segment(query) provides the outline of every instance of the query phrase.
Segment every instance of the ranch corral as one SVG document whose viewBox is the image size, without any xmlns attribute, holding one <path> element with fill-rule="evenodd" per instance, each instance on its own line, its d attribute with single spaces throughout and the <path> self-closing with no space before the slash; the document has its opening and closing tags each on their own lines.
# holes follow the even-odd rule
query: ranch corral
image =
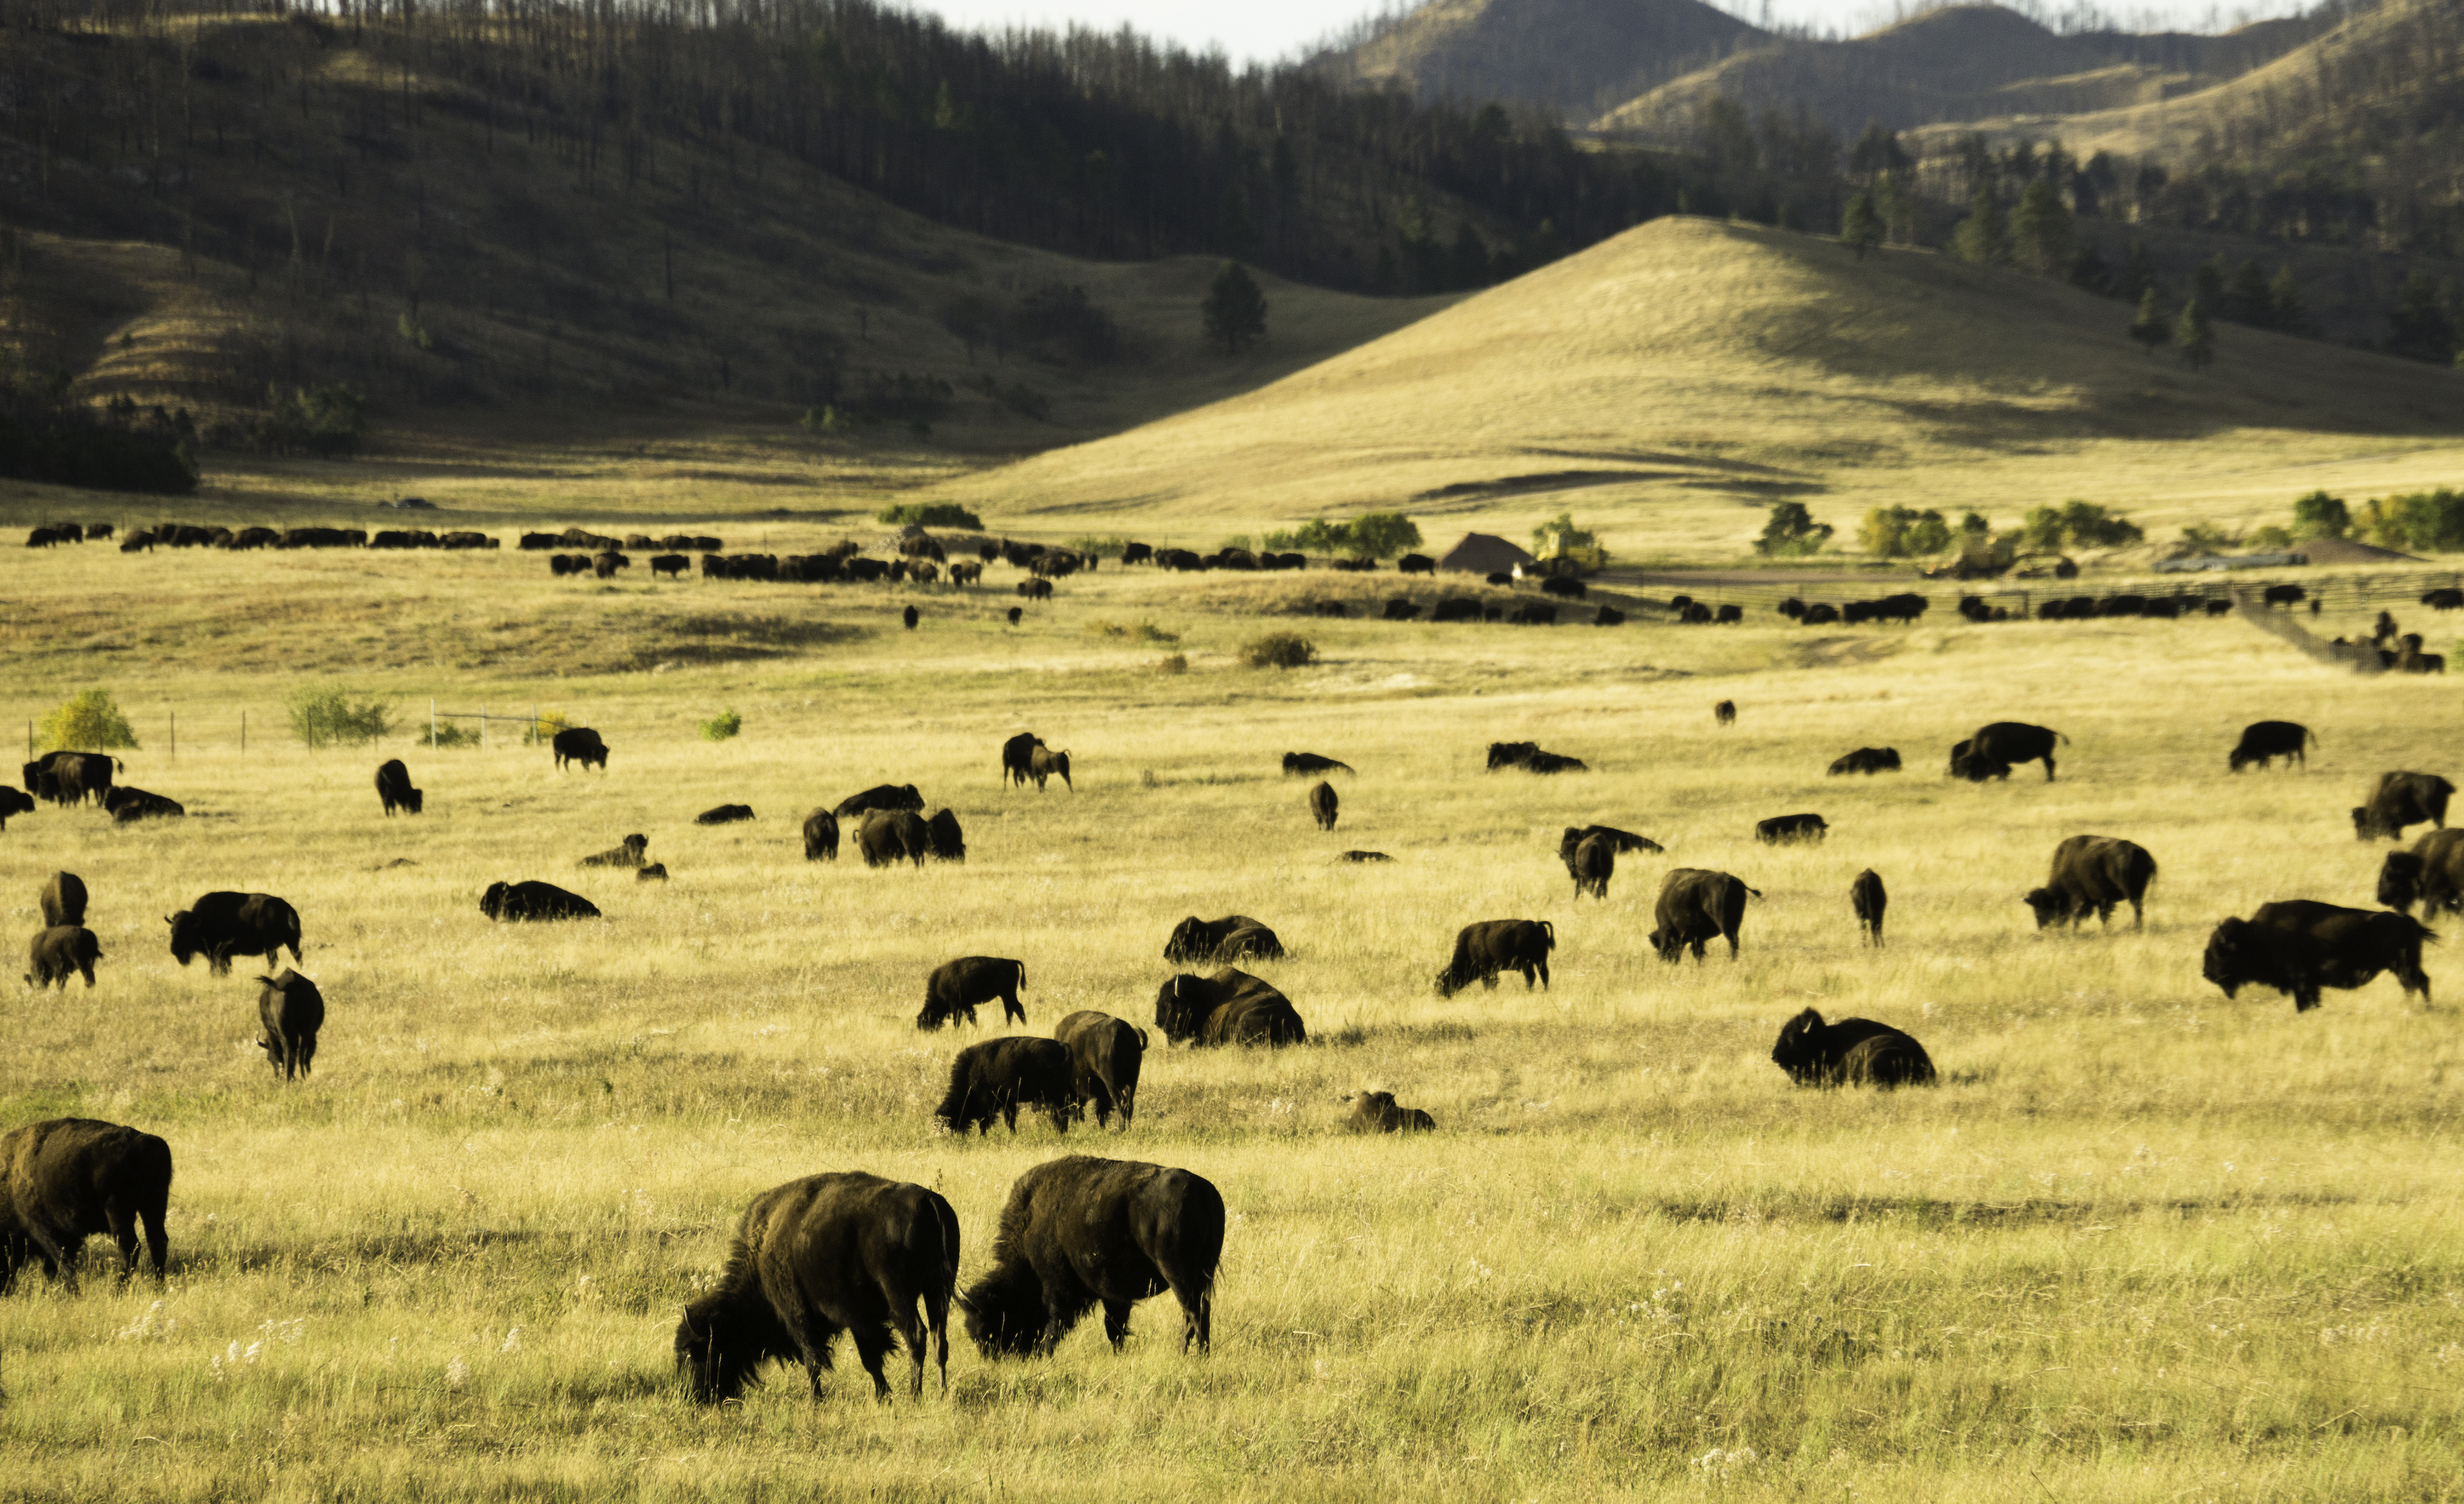
<svg viewBox="0 0 2464 1504">
<path fill-rule="evenodd" d="M 141 735 L 121 777 L 185 806 L 187 817 L 133 823 L 46 804 L 0 832 L 0 912 L 30 938 L 52 872 L 83 877 L 98 984 L 19 994 L 0 1055 L 0 1127 L 81 1116 L 158 1134 L 172 1151 L 167 1282 L 115 1288 L 103 1242 L 73 1295 L 28 1266 L 0 1304 L 0 1489 L 33 1498 L 1427 1496 L 2441 1497 L 2464 1477 L 2463 927 L 2433 916 L 2429 1008 L 2386 976 L 2304 1012 L 2265 985 L 2228 998 L 2200 973 L 2217 921 L 2290 897 L 2369 908 L 2388 843 L 2356 841 L 2351 812 L 2387 770 L 2459 776 L 2464 715 L 2445 678 L 2333 670 L 2234 617 L 1968 624 L 1942 601 L 1915 625 L 1811 631 L 1763 610 L 1727 630 L 1325 621 L 1309 669 L 1240 667 L 1293 576 L 1191 598 L 1187 582 L 1104 567 L 1007 623 L 1010 590 L 855 589 L 557 581 L 517 553 L 147 555 L 49 549 L 6 583 L 7 724 L 108 685 Z M 1086 1321 L 1048 1358 L 986 1358 L 954 1329 L 948 1388 L 878 1405 L 845 1344 L 816 1404 L 791 1362 L 735 1405 L 698 1404 L 674 1361 L 684 1308 L 720 1289 L 728 1242 L 755 1195 L 808 1174 L 862 1170 L 936 1190 L 961 1227 L 960 1290 L 983 1280 L 1012 1182 L 1068 1153 L 1154 1161 L 1205 1178 L 1225 1205 L 1209 1354 L 1185 1353 L 1172 1297 L 1142 1302 L 1119 1355 Z M 1088 1008 L 1149 1031 L 1133 1123 L 949 1134 L 933 1120 L 957 1051 Z M 603 735 L 605 765 L 555 768 L 548 746 L 302 748 L 278 736 L 285 696 L 315 679 L 401 702 L 539 704 Z M 257 1046 L 262 965 L 179 966 L 163 918 L 219 889 L 288 898 L 324 1013 L 312 1073 L 285 1084 Z M 1177 924 L 1251 915 L 1288 954 L 1238 962 L 1292 1001 L 1306 1045 L 1169 1048 L 1155 1017 Z M 964 861 L 806 860 L 803 817 L 879 785 L 908 785 L 964 824 Z M 1904 1029 L 1939 1076 L 1900 1090 L 1796 1085 L 1771 1058 L 1782 1026 L 1805 1010 Z M 2086 833 L 2135 842 L 2156 862 L 2144 922 L 2039 926 L 2028 903 L 2060 841 Z M 1663 963 L 1647 940 L 1665 873 L 1729 872 L 1750 886 L 1737 954 Z M 916 1028 L 927 976 L 963 955 L 1020 960 L 1028 1025 Z M 1550 985 L 1432 987 L 1466 923 L 1548 920 Z M 1949 746 L 1995 719 L 2058 729 L 2059 778 L 1948 779 Z M 481 893 L 526 879 L 572 890 L 603 918 L 491 923 Z M 1562 834 L 1595 824 L 1634 834 L 1602 898 L 1571 891 Z M 2244 726 L 2278 719 L 2316 732 L 2305 767 L 2228 769 Z M 1282 755 L 1297 747 L 1344 763 L 1339 829 L 1321 832 Z M 1001 743 L 1025 730 L 1071 755 L 1070 785 L 1007 777 Z M 1865 944 L 1849 891 L 1868 868 L 1889 885 L 1888 945 Z M 1426 1132 L 1348 1132 L 1373 1091 L 1428 1113 Z M 670 881 L 578 863 L 639 831 Z M 1536 742 L 1585 770 L 1488 769 L 1491 742 Z M 423 811 L 387 818 L 371 777 L 402 758 Z M 1823 840 L 1758 843 L 1757 821 L 1818 810 Z M 1902 768 L 1830 779 L 1837 758 L 1896 747 Z M 743 732 L 712 743 L 694 726 L 724 705 Z"/>
</svg>

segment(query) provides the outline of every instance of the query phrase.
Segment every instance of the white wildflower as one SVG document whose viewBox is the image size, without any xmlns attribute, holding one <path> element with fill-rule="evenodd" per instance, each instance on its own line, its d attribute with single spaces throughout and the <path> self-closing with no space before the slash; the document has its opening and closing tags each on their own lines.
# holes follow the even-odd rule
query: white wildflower
<svg viewBox="0 0 2464 1504">
<path fill-rule="evenodd" d="M 509 1355 L 518 1351 L 521 1344 L 521 1327 L 516 1326 L 510 1329 L 500 1349 L 500 1354 Z"/>
<path fill-rule="evenodd" d="M 460 1356 L 456 1356 L 450 1360 L 445 1371 L 445 1378 L 448 1387 L 451 1389 L 461 1389 L 467 1382 L 470 1376 L 470 1369 Z"/>
</svg>

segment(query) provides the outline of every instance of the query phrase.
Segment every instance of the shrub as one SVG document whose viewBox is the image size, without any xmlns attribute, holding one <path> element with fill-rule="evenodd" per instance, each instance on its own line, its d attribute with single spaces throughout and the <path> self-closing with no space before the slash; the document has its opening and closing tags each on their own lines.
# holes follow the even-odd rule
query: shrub
<svg viewBox="0 0 2464 1504">
<path fill-rule="evenodd" d="M 1345 523 L 1315 519 L 1296 529 L 1268 532 L 1262 545 L 1270 550 L 1349 554 L 1375 558 L 1391 557 L 1419 546 L 1423 541 L 1416 524 L 1399 513 L 1371 513 Z"/>
<path fill-rule="evenodd" d="M 1188 662 L 1185 654 L 1176 652 L 1159 659 L 1155 666 L 1158 673 L 1170 675 L 1182 675 L 1188 673 Z"/>
<path fill-rule="evenodd" d="M 1241 650 L 1242 658 L 1249 667 L 1259 669 L 1270 668 L 1285 669 L 1307 667 L 1316 659 L 1317 650 L 1313 643 L 1296 633 L 1274 632 L 1244 644 Z"/>
<path fill-rule="evenodd" d="M 1035 355 L 1055 363 L 1064 358 L 1098 365 L 1117 357 L 1122 342 L 1119 326 L 1108 312 L 1091 302 L 1082 288 L 1054 281 L 1031 289 L 1009 314 L 1009 325 L 1014 336 Z"/>
<path fill-rule="evenodd" d="M 555 736 L 569 727 L 571 723 L 565 714 L 561 712 L 545 712 L 538 715 L 533 723 L 524 733 L 524 743 L 531 745 L 546 744 L 552 741 Z"/>
<path fill-rule="evenodd" d="M 336 683 L 299 689 L 287 697 L 286 706 L 294 734 L 309 748 L 373 743 L 388 733 L 391 704 L 367 698 L 355 701 L 348 687 Z"/>
<path fill-rule="evenodd" d="M 1928 509 L 1921 512 L 1902 505 L 1870 509 L 1859 530 L 1859 547 L 1881 558 L 1922 557 L 1942 553 L 1951 547 L 1951 533 L 1940 511 Z"/>
<path fill-rule="evenodd" d="M 1155 644 L 1177 644 L 1180 640 L 1179 634 L 1162 629 L 1150 622 L 1141 622 L 1133 627 L 1127 627 L 1108 621 L 1090 621 L 1087 629 L 1091 634 L 1111 638 L 1117 638 Z"/>
<path fill-rule="evenodd" d="M 451 721 L 440 719 L 429 727 L 420 729 L 418 745 L 433 749 L 474 748 L 480 744 L 481 738 L 477 730 L 461 726 Z"/>
<path fill-rule="evenodd" d="M 2320 538 L 2343 539 L 2351 535 L 2354 524 L 2349 509 L 2343 500 L 2321 489 L 2299 498 L 2294 503 L 2291 535 L 2299 541 Z"/>
<path fill-rule="evenodd" d="M 736 737 L 740 732 L 741 719 L 731 707 L 709 719 L 697 722 L 700 736 L 706 741 L 720 741 Z"/>
<path fill-rule="evenodd" d="M 2100 505 L 2074 499 L 2057 508 L 2042 506 L 2032 509 L 2022 521 L 2021 545 L 2027 551 L 2051 552 L 2066 548 L 2117 547 L 2137 543 L 2145 538 L 2143 528 Z"/>
<path fill-rule="evenodd" d="M 913 524 L 929 527 L 943 527 L 981 532 L 983 525 L 979 517 L 964 507 L 952 503 L 901 503 L 885 507 L 876 514 L 876 520 L 884 524 L 898 525 Z"/>
<path fill-rule="evenodd" d="M 1817 552 L 1834 534 L 1833 525 L 1814 521 L 1807 508 L 1801 502 L 1786 501 L 1772 506 L 1764 529 L 1754 544 L 1755 551 L 1768 557 L 1781 558 L 1809 556 Z"/>
<path fill-rule="evenodd" d="M 2386 547 L 2424 552 L 2464 552 L 2464 493 L 2442 487 L 2436 491 L 2396 496 L 2370 500 L 2364 506 L 2359 524 L 2370 542 Z"/>
<path fill-rule="evenodd" d="M 99 688 L 81 691 L 42 718 L 38 729 L 39 745 L 44 749 L 107 750 L 139 748 L 138 739 L 109 692 Z"/>
</svg>

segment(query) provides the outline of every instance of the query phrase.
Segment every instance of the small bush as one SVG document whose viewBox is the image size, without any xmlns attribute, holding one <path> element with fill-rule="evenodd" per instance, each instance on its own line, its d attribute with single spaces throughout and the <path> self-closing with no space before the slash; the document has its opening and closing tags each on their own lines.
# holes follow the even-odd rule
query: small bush
<svg viewBox="0 0 2464 1504">
<path fill-rule="evenodd" d="M 953 503 L 901 503 L 885 507 L 876 514 L 876 520 L 891 525 L 913 524 L 928 527 L 943 527 L 980 532 L 983 526 L 979 517 L 963 507 Z"/>
<path fill-rule="evenodd" d="M 1188 671 L 1188 662 L 1185 654 L 1176 652 L 1159 659 L 1155 666 L 1159 674 L 1170 675 L 1185 675 Z"/>
<path fill-rule="evenodd" d="M 83 690 L 43 717 L 38 727 L 39 745 L 45 750 L 87 750 L 138 749 L 138 739 L 109 692 L 101 689 Z"/>
<path fill-rule="evenodd" d="M 1804 557 L 1817 553 L 1834 533 L 1833 525 L 1815 522 L 1802 502 L 1787 501 L 1772 506 L 1764 529 L 1754 544 L 1755 551 L 1771 558 Z"/>
<path fill-rule="evenodd" d="M 720 741 L 736 737 L 741 729 L 741 717 L 731 708 L 721 711 L 716 717 L 697 722 L 700 736 L 706 741 Z"/>
<path fill-rule="evenodd" d="M 1133 627 L 1127 627 L 1108 621 L 1097 620 L 1089 622 L 1087 629 L 1090 634 L 1104 637 L 1126 639 L 1142 643 L 1160 644 L 1178 644 L 1180 635 L 1160 628 L 1150 622 L 1141 622 Z"/>
<path fill-rule="evenodd" d="M 570 722 L 565 714 L 561 712 L 546 712 L 539 715 L 532 725 L 524 732 L 524 743 L 530 745 L 547 744 L 561 732 L 569 728 Z"/>
<path fill-rule="evenodd" d="M 1274 632 L 1244 644 L 1241 651 L 1242 658 L 1249 667 L 1259 669 L 1270 668 L 1285 669 L 1307 667 L 1316 660 L 1317 649 L 1313 643 L 1296 633 Z"/>
<path fill-rule="evenodd" d="M 1420 546 L 1423 541 L 1416 524 L 1399 513 L 1369 513 L 1349 521 L 1311 520 L 1295 529 L 1271 531 L 1265 536 L 1263 546 L 1270 550 L 1347 554 L 1376 558 L 1392 557 Z"/>
<path fill-rule="evenodd" d="M 480 745 L 481 738 L 476 729 L 463 727 L 451 721 L 439 719 L 430 727 L 421 729 L 418 739 L 418 745 L 433 749 L 472 748 Z"/>
<path fill-rule="evenodd" d="M 1859 545 L 1867 552 L 1881 558 L 1925 557 L 1945 552 L 1953 542 L 1949 528 L 1940 511 L 1929 509 L 1923 511 L 1897 505 L 1870 509 L 1859 531 Z"/>
<path fill-rule="evenodd" d="M 303 688 L 286 698 L 286 706 L 294 734 L 311 749 L 336 745 L 363 745 L 378 741 L 390 731 L 391 704 L 371 699 L 354 700 L 348 688 L 338 683 Z"/>
<path fill-rule="evenodd" d="M 2144 531 L 2136 524 L 2098 504 L 2073 499 L 2058 509 L 2043 505 L 2031 510 L 2023 520 L 2021 544 L 2024 551 L 2052 552 L 2066 548 L 2123 547 L 2144 541 Z"/>
</svg>

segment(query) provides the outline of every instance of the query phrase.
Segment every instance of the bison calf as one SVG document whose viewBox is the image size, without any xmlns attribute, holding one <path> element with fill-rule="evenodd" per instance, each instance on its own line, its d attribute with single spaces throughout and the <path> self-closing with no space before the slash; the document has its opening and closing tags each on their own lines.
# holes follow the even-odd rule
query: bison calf
<svg viewBox="0 0 2464 1504">
<path fill-rule="evenodd" d="M 287 967 L 276 977 L 258 977 L 261 987 L 259 1008 L 262 1032 L 258 1043 L 277 1075 L 286 1081 L 310 1073 L 325 1011 L 324 1000 L 314 983 Z"/>
<path fill-rule="evenodd" d="M 1075 1103 L 1071 1051 L 1059 1041 L 1030 1037 L 1008 1037 L 968 1047 L 954 1058 L 948 1090 L 934 1116 L 953 1133 L 962 1135 L 971 1127 L 987 1135 L 995 1117 L 1001 1117 L 1014 1135 L 1021 1108 L 1043 1109 L 1057 1132 L 1066 1133 Z"/>
<path fill-rule="evenodd" d="M 121 1283 L 136 1272 L 140 1223 L 156 1280 L 164 1279 L 168 1259 L 164 1224 L 173 1169 L 171 1154 L 164 1139 L 127 1127 L 91 1119 L 57 1118 L 20 1127 L 0 1139 L 0 1292 L 6 1292 L 29 1258 L 39 1258 L 49 1275 L 76 1289 L 76 1256 L 88 1237 L 108 1232 L 118 1244 L 122 1261 Z"/>
<path fill-rule="evenodd" d="M 422 813 L 424 803 L 424 791 L 412 786 L 407 766 L 399 758 L 383 763 L 376 771 L 375 784 L 385 816 L 391 817 L 399 810 L 415 815 Z"/>
<path fill-rule="evenodd" d="M 1317 826 L 1322 831 L 1331 831 L 1337 823 L 1339 805 L 1337 794 L 1330 783 L 1322 781 L 1311 788 L 1309 795 L 1309 806 Z"/>
<path fill-rule="evenodd" d="M 1353 1110 L 1345 1120 L 1346 1129 L 1354 1133 L 1407 1133 L 1435 1131 L 1436 1125 L 1433 1117 L 1423 1109 L 1400 1107 L 1392 1092 L 1364 1092 L 1353 1098 Z"/>
<path fill-rule="evenodd" d="M 1574 895 L 1577 899 L 1586 892 L 1604 901 L 1615 871 L 1616 848 L 1612 840 L 1595 834 L 1580 842 L 1570 864 L 1574 885 Z"/>
<path fill-rule="evenodd" d="M 1023 962 L 1007 959 L 973 956 L 959 958 L 938 967 L 928 977 L 926 1000 L 915 1021 L 918 1029 L 935 1029 L 962 1015 L 970 1026 L 977 1024 L 977 1007 L 997 999 L 1003 1004 L 1004 1021 L 1025 1026 L 1027 1016 L 1016 994 L 1025 986 Z"/>
<path fill-rule="evenodd" d="M 1446 998 L 1476 982 L 1492 990 L 1501 972 L 1520 971 L 1529 991 L 1535 982 L 1544 988 L 1550 982 L 1548 959 L 1554 946 L 1553 925 L 1548 920 L 1507 919 L 1475 922 L 1460 930 L 1452 957 L 1435 980 L 1438 994 Z"/>
<path fill-rule="evenodd" d="M 750 806 L 732 804 L 713 807 L 696 815 L 693 823 L 701 826 L 712 826 L 751 821 L 757 817 Z"/>
<path fill-rule="evenodd" d="M 89 900 L 87 888 L 78 875 L 62 871 L 55 873 L 46 882 L 38 900 L 45 927 L 84 924 Z"/>
<path fill-rule="evenodd" d="M 1133 1303 L 1169 1288 L 1183 1314 L 1182 1349 L 1211 1350 L 1212 1297 L 1226 1221 L 1222 1198 L 1211 1183 L 1187 1171 L 1148 1163 L 1071 1156 L 1031 1168 L 1015 1183 L 999 1223 L 991 1271 L 960 1296 L 967 1333 L 986 1358 L 1048 1356 L 1089 1308 L 1102 1304 L 1107 1338 L 1116 1351 L 1126 1341 Z"/>
<path fill-rule="evenodd" d="M 835 860 L 839 851 L 840 833 L 838 821 L 828 809 L 816 808 L 805 817 L 803 826 L 803 848 L 806 860 Z"/>
<path fill-rule="evenodd" d="M 24 981 L 33 987 L 57 986 L 64 989 L 71 975 L 81 975 L 88 989 L 95 984 L 94 966 L 101 958 L 97 936 L 80 925 L 60 925 L 43 929 L 33 938 L 30 946 L 30 970 Z"/>
<path fill-rule="evenodd" d="M 1886 889 L 1880 875 L 1868 868 L 1852 880 L 1850 891 L 1852 908 L 1867 943 L 1878 947 L 1883 943 L 1883 923 L 1888 901 Z"/>
</svg>

